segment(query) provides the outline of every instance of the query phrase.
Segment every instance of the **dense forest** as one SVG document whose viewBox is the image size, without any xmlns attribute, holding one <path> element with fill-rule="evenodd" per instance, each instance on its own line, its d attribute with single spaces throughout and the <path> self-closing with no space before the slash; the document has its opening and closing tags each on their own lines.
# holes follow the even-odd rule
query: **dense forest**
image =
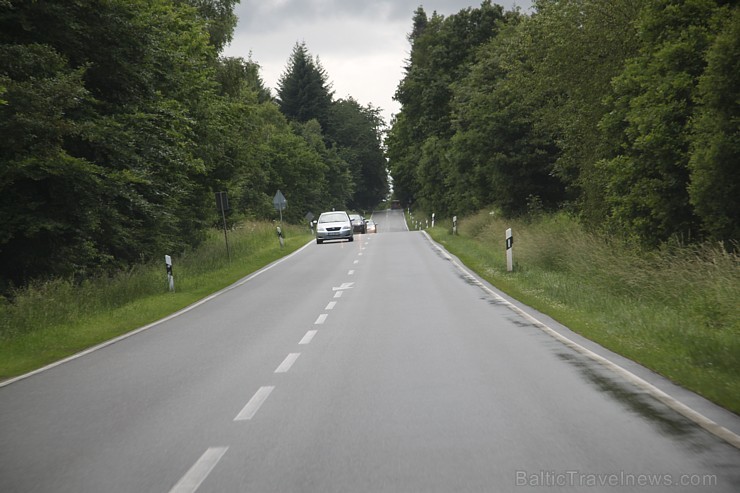
<svg viewBox="0 0 740 493">
<path fill-rule="evenodd" d="M 673 241 L 681 242 L 720 241 L 733 250 L 740 235 L 740 8 L 731 0 L 535 0 L 530 16 L 486 2 L 446 17 L 417 8 L 408 37 L 412 48 L 395 97 L 402 105 L 387 138 L 387 150 L 396 198 L 444 217 L 492 207 L 511 217 L 541 211 L 567 211 L 591 229 L 649 248 Z"/>
<path fill-rule="evenodd" d="M 221 50 L 231 40 L 237 20 L 233 9 L 238 0 L 88 0 L 80 2 L 50 2 L 26 0 L 0 0 L 0 294 L 33 281 L 56 277 L 84 279 L 197 246 L 218 219 L 214 192 L 228 191 L 230 202 L 229 221 L 232 225 L 242 218 L 275 219 L 272 198 L 279 188 L 289 201 L 284 219 L 295 222 L 329 208 L 370 209 L 388 195 L 388 181 L 382 138 L 384 124 L 378 108 L 364 107 L 351 98 L 335 100 L 328 74 L 304 44 L 296 44 L 275 94 L 262 83 L 257 62 L 250 59 L 220 57 Z"/>
</svg>

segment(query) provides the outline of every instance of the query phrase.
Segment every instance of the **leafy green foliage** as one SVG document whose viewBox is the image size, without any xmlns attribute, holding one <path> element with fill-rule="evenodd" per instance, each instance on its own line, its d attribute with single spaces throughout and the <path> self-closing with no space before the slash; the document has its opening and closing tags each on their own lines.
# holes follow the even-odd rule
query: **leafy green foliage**
<svg viewBox="0 0 740 493">
<path fill-rule="evenodd" d="M 321 65 L 319 59 L 311 56 L 305 43 L 295 45 L 286 70 L 279 79 L 278 98 L 281 111 L 290 121 L 303 124 L 313 121 L 317 122 L 323 135 L 325 145 L 323 149 L 313 141 L 314 148 L 323 156 L 327 171 L 326 175 L 331 206 L 337 208 L 370 209 L 384 199 L 388 189 L 386 164 L 381 136 L 384 125 L 378 109 L 371 106 L 361 107 L 352 97 L 334 101 L 327 74 Z"/>
<path fill-rule="evenodd" d="M 602 163 L 608 182 L 606 197 L 610 207 L 609 222 L 616 228 L 655 244 L 677 234 L 689 239 L 697 235 L 697 222 L 690 204 L 687 189 L 689 178 L 689 122 L 696 103 L 696 84 L 705 67 L 704 55 L 710 40 L 710 23 L 716 4 L 711 1 L 696 0 L 684 2 L 655 1 L 643 9 L 640 19 L 642 46 L 638 55 L 628 61 L 622 74 L 616 79 L 612 114 L 605 120 L 607 128 L 621 136 L 617 157 Z"/>
<path fill-rule="evenodd" d="M 691 182 L 689 186 L 690 200 L 706 234 L 714 240 L 740 239 L 740 139 L 738 128 L 740 118 L 740 10 L 736 8 L 731 12 L 726 8 L 720 10 L 715 17 L 720 26 L 719 32 L 707 53 L 707 68 L 698 81 L 698 106 L 691 136 L 692 153 L 689 163 Z"/>
<path fill-rule="evenodd" d="M 277 96 L 281 111 L 289 119 L 304 123 L 313 119 L 317 120 L 321 125 L 323 130 L 327 131 L 333 92 L 331 92 L 327 74 L 317 58 L 312 58 L 305 43 L 297 43 L 294 48 L 285 72 L 281 76 L 278 82 Z"/>
<path fill-rule="evenodd" d="M 536 0 L 533 15 L 502 11 L 486 2 L 478 9 L 467 9 L 447 18 L 418 9 L 412 18 L 411 51 L 404 79 L 399 83 L 396 98 L 403 105 L 385 139 L 396 198 L 441 215 L 461 214 L 490 204 L 512 217 L 529 212 L 533 205 L 542 210 L 564 209 L 576 214 L 591 230 L 602 229 L 652 247 L 677 238 L 681 241 L 721 240 L 732 249 L 740 230 L 737 199 L 738 115 L 738 7 L 732 2 L 713 0 Z"/>
<path fill-rule="evenodd" d="M 552 174 L 558 151 L 551 136 L 538 124 L 538 111 L 548 98 L 537 90 L 537 78 L 529 58 L 521 60 L 521 53 L 531 51 L 531 37 L 512 35 L 528 27 L 512 24 L 480 50 L 478 62 L 456 88 L 456 118 L 457 132 L 453 139 L 453 155 L 460 177 L 458 184 L 470 190 L 468 203 L 455 203 L 455 210 L 466 212 L 486 204 L 496 204 L 506 215 L 517 216 L 526 212 L 530 197 L 535 197 L 550 209 L 563 198 L 562 183 Z"/>
<path fill-rule="evenodd" d="M 425 208 L 442 213 L 449 212 L 449 206 L 457 201 L 458 190 L 450 189 L 450 184 L 455 183 L 460 174 L 445 153 L 450 146 L 450 140 L 454 134 L 452 106 L 455 86 L 465 77 L 475 62 L 478 48 L 496 35 L 504 17 L 502 8 L 485 0 L 478 9 L 465 9 L 447 18 L 435 13 L 429 18 L 421 7 L 416 10 L 413 20 L 413 30 L 409 37 L 412 47 L 404 78 L 399 84 L 395 97 L 403 106 L 387 139 L 389 163 L 394 179 L 394 191 L 399 199 L 406 203 L 416 201 Z"/>
<path fill-rule="evenodd" d="M 362 184 L 361 202 L 379 201 L 386 182 L 367 178 L 385 175 L 377 110 L 353 106 L 349 114 L 335 115 L 324 69 L 298 45 L 295 55 L 306 63 L 294 72 L 308 78 L 286 80 L 280 103 L 291 102 L 288 88 L 319 90 L 306 99 L 294 101 L 300 123 L 283 115 L 259 76 L 259 65 L 250 59 L 218 57 L 218 52 L 231 38 L 236 19 L 233 10 L 236 0 L 123 0 L 80 2 L 30 2 L 11 1 L 0 10 L 0 221 L 0 293 L 36 280 L 60 277 L 77 282 L 198 246 L 210 226 L 220 222 L 213 200 L 215 191 L 228 191 L 232 207 L 227 216 L 228 225 L 246 217 L 275 219 L 272 197 L 280 188 L 289 200 L 285 220 L 300 222 L 307 212 L 349 205 Z M 341 148 L 325 132 L 330 125 L 347 125 L 355 117 L 366 124 L 352 126 L 358 138 Z"/>
<path fill-rule="evenodd" d="M 382 142 L 383 122 L 378 109 L 371 106 L 363 107 L 351 98 L 337 100 L 332 104 L 328 136 L 338 154 L 348 165 L 353 181 L 353 191 L 346 202 L 351 209 L 370 210 L 384 199 L 388 190 L 386 163 Z"/>
<path fill-rule="evenodd" d="M 3 212 L 10 226 L 0 244 L 3 251 L 3 277 L 16 284 L 38 276 L 77 275 L 84 277 L 102 268 L 117 267 L 167 251 L 180 249 L 201 239 L 205 216 L 202 206 L 206 191 L 198 185 L 207 170 L 195 153 L 196 144 L 193 121 L 204 101 L 213 95 L 212 70 L 216 55 L 193 8 L 176 9 L 167 2 L 95 2 L 91 5 L 17 2 L 0 17 L 4 80 L 8 80 L 8 104 L 3 107 L 1 124 L 9 137 L 3 157 Z"/>
</svg>

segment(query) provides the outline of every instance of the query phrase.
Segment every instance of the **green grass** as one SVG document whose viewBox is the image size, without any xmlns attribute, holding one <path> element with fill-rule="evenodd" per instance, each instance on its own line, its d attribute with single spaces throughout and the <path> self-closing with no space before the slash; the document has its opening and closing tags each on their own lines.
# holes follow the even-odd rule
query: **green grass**
<svg viewBox="0 0 740 493">
<path fill-rule="evenodd" d="M 521 301 L 551 316 L 568 327 L 610 349 L 642 364 L 736 413 L 740 413 L 740 258 L 715 245 L 696 247 L 668 247 L 658 251 L 645 251 L 585 232 L 576 222 L 563 215 L 546 216 L 530 221 L 507 221 L 486 211 L 459 221 L 458 235 L 452 236 L 449 221 L 430 230 L 430 234 L 471 268 L 500 289 Z M 514 233 L 514 272 L 506 272 L 504 233 L 510 226 Z"/>
<path fill-rule="evenodd" d="M 175 294 L 168 291 L 163 254 L 162 262 L 135 266 L 130 270 L 109 278 L 91 280 L 79 285 L 67 280 L 58 280 L 34 285 L 15 294 L 12 303 L 0 297 L 0 381 L 25 373 L 155 321 L 195 302 L 231 284 L 266 265 L 300 248 L 312 238 L 307 230 L 285 225 L 285 247 L 280 249 L 273 224 L 267 223 L 246 223 L 229 234 L 231 262 L 227 259 L 223 233 L 214 230 L 203 245 L 195 250 L 173 258 L 173 272 L 175 280 Z"/>
</svg>

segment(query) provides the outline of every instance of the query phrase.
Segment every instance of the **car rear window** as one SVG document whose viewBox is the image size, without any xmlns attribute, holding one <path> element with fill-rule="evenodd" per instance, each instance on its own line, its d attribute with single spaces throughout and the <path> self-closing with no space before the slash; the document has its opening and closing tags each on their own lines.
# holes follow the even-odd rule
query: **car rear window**
<svg viewBox="0 0 740 493">
<path fill-rule="evenodd" d="M 347 215 L 343 213 L 334 213 L 330 214 L 322 214 L 319 219 L 319 223 L 338 222 L 347 221 Z"/>
</svg>

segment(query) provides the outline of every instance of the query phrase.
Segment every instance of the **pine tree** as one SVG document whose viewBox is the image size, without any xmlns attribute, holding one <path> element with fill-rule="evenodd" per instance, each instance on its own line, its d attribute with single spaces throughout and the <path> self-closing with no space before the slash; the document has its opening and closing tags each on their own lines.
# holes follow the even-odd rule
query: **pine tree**
<svg viewBox="0 0 740 493">
<path fill-rule="evenodd" d="M 321 65 L 319 59 L 311 57 L 305 42 L 296 44 L 289 60 L 287 68 L 278 81 L 277 98 L 281 111 L 288 119 L 302 123 L 316 119 L 320 124 L 325 133 L 328 127 L 333 94 L 326 71 Z"/>
</svg>

